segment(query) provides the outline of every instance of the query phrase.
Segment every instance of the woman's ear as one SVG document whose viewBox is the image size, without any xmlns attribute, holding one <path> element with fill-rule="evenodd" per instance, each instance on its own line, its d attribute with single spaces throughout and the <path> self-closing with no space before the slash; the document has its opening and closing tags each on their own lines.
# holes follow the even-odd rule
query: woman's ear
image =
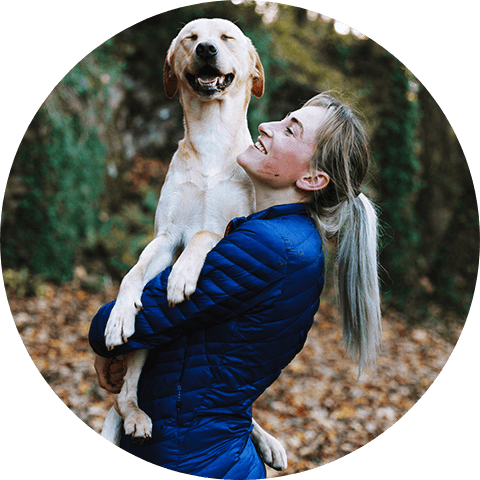
<svg viewBox="0 0 480 480">
<path fill-rule="evenodd" d="M 329 175 L 324 172 L 316 171 L 310 174 L 305 174 L 301 179 L 297 180 L 296 185 L 299 189 L 306 191 L 315 191 L 320 190 L 326 187 L 329 183 L 330 179 Z"/>
</svg>

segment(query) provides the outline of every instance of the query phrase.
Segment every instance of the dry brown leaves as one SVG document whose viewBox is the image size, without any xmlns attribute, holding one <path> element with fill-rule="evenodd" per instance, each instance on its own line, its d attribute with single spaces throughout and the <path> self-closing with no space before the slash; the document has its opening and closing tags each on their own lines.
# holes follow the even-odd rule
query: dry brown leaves
<svg viewBox="0 0 480 480">
<path fill-rule="evenodd" d="M 382 433 L 404 415 L 425 392 L 435 379 L 446 362 L 460 333 L 460 326 L 448 340 L 433 329 L 409 328 L 394 312 L 384 316 L 384 340 L 376 374 L 368 373 L 358 382 L 355 364 L 344 358 L 338 312 L 331 301 L 323 300 L 320 311 L 303 350 L 285 370 L 277 381 L 259 398 L 254 407 L 255 418 L 267 430 L 279 439 L 287 449 L 290 468 L 280 473 L 267 469 L 270 477 L 305 471 L 333 461 L 359 448 Z M 87 337 L 90 321 L 100 306 L 114 298 L 117 290 L 113 287 L 97 294 L 88 293 L 73 283 L 62 287 L 47 286 L 45 297 L 20 299 L 9 294 L 9 303 L 20 335 L 37 368 L 54 391 L 75 414 L 96 431 L 100 431 L 103 420 L 114 398 L 98 386 L 93 365 L 93 355 L 88 344 Z"/>
</svg>

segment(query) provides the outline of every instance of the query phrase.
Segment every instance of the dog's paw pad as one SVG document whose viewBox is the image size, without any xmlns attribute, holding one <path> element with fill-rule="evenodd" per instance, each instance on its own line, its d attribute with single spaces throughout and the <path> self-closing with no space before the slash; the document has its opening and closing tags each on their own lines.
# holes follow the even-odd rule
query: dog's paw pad
<svg viewBox="0 0 480 480">
<path fill-rule="evenodd" d="M 150 417 L 143 412 L 143 411 L 139 409 L 135 409 L 135 411 L 128 415 L 124 422 L 124 426 L 125 434 L 131 438 L 135 442 L 143 443 L 144 441 L 149 440 L 152 436 L 152 423 Z"/>
</svg>

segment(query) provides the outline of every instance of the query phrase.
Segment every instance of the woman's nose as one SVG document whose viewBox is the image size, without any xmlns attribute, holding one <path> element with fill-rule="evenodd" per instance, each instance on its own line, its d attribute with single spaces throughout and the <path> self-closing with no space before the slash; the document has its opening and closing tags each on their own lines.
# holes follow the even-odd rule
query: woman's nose
<svg viewBox="0 0 480 480">
<path fill-rule="evenodd" d="M 263 123 L 259 125 L 258 129 L 260 134 L 262 134 L 267 136 L 271 136 L 272 134 L 272 123 L 274 122 L 270 122 L 268 123 Z"/>
</svg>

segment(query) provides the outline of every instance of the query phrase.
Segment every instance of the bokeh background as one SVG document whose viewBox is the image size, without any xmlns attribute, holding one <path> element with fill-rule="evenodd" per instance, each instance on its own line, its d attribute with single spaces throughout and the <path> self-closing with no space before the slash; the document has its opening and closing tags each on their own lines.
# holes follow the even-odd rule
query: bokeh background
<svg viewBox="0 0 480 480">
<path fill-rule="evenodd" d="M 358 384 L 354 365 L 343 360 L 340 329 L 331 280 L 306 349 L 254 406 L 258 420 L 288 447 L 290 461 L 288 473 L 300 472 L 335 460 L 372 440 L 405 414 L 430 386 L 449 357 L 460 333 L 472 300 L 478 266 L 478 210 L 471 177 L 460 144 L 440 108 L 420 82 L 395 57 L 364 35 L 318 13 L 269 2 L 216 2 L 177 9 L 149 19 L 126 30 L 104 43 L 69 72 L 47 99 L 31 123 L 20 146 L 8 180 L 2 212 L 2 267 L 9 303 L 21 336 L 38 369 L 57 394 L 81 419 L 98 431 L 112 399 L 96 386 L 86 336 L 90 318 L 101 304 L 114 298 L 120 280 L 152 236 L 154 210 L 169 160 L 183 135 L 182 114 L 178 99 L 168 100 L 163 92 L 162 73 L 167 48 L 183 24 L 196 17 L 221 17 L 235 21 L 252 40 L 260 54 L 266 73 L 266 91 L 262 100 L 252 99 L 248 117 L 253 138 L 259 122 L 280 118 L 319 91 L 335 89 L 365 114 L 372 141 L 375 165 L 367 190 L 380 207 L 382 284 L 385 336 L 378 372 Z"/>
</svg>

